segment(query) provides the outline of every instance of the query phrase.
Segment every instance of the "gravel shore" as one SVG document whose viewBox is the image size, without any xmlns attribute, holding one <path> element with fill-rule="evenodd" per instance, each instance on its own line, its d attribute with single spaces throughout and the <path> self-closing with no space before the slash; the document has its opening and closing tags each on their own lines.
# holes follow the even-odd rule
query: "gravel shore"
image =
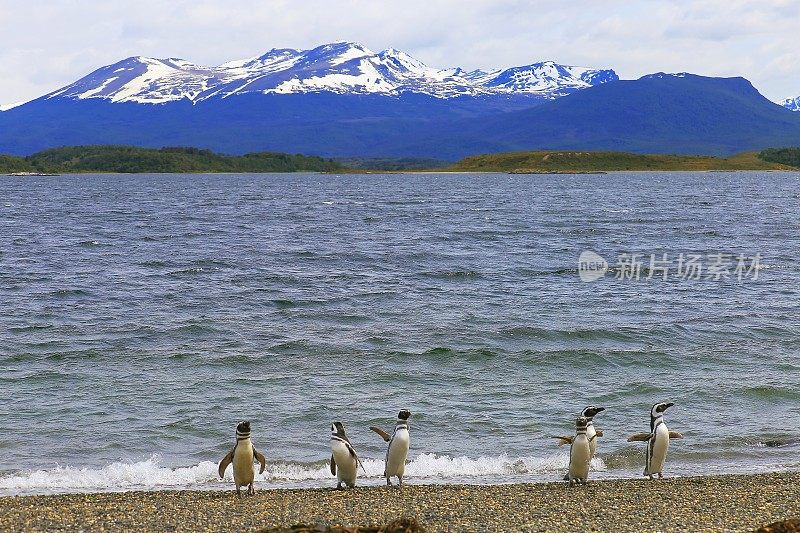
<svg viewBox="0 0 800 533">
<path fill-rule="evenodd" d="M 599 481 L 571 488 L 565 483 L 494 485 L 407 485 L 403 489 L 370 487 L 344 491 L 325 489 L 303 490 L 260 490 L 255 496 L 238 499 L 233 491 L 161 491 L 14 497 L 0 497 L 0 530 L 175 531 L 247 531 L 304 524 L 309 525 L 380 526 L 401 517 L 415 518 L 428 532 L 451 531 L 564 531 L 568 530 L 629 531 L 747 531 L 777 521 L 800 517 L 800 473 L 758 474 L 665 479 L 660 481 L 635 480 Z"/>
</svg>

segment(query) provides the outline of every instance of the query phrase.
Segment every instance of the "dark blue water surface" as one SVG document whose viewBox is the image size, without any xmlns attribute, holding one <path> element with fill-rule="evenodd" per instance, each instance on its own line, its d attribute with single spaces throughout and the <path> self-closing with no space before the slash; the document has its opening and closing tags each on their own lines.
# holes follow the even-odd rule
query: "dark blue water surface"
<svg viewBox="0 0 800 533">
<path fill-rule="evenodd" d="M 589 402 L 608 407 L 595 421 L 604 431 L 593 477 L 637 476 L 643 467 L 643 446 L 624 441 L 629 433 L 648 430 L 650 405 L 663 399 L 675 402 L 665 420 L 686 438 L 671 444 L 667 475 L 800 469 L 800 290 L 800 175 L 776 173 L 632 173 L 600 175 L 97 175 L 0 178 L 0 494 L 183 486 L 189 488 L 228 487 L 215 479 L 215 464 L 233 443 L 236 421 L 251 419 L 256 443 L 270 461 L 260 486 L 326 486 L 332 483 L 326 467 L 330 421 L 342 420 L 370 472 L 366 483 L 380 483 L 384 444 L 367 426 L 391 427 L 398 408 L 413 410 L 409 483 L 557 480 L 567 464 L 567 452 L 548 436 L 573 432 L 575 415 Z M 733 256 L 729 278 L 688 280 L 670 271 L 667 279 L 620 279 L 619 255 L 636 253 L 646 258 L 698 254 L 708 266 L 710 253 Z M 578 256 L 591 249 L 613 264 L 601 280 L 584 283 L 579 277 Z M 760 256 L 759 267 L 739 280 L 733 269 L 738 255 Z"/>
</svg>

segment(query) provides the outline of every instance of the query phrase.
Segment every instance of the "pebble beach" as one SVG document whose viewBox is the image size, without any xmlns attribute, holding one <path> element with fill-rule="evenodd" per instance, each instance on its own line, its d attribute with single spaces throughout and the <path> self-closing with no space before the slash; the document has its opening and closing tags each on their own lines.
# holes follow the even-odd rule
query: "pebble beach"
<svg viewBox="0 0 800 533">
<path fill-rule="evenodd" d="M 659 481 L 637 480 L 597 481 L 571 488 L 565 483 L 487 485 L 408 485 L 403 488 L 369 487 L 343 491 L 328 489 L 296 490 L 259 490 L 255 496 L 238 498 L 233 491 L 161 491 L 0 497 L 0 530 L 5 531 L 303 531 L 292 526 L 305 525 L 308 531 L 325 531 L 327 527 L 343 527 L 337 531 L 380 531 L 382 526 L 401 518 L 413 519 L 424 531 L 559 531 L 574 530 L 619 531 L 752 531 L 768 524 L 800 517 L 800 472 L 751 475 L 732 475 L 674 478 Z"/>
</svg>

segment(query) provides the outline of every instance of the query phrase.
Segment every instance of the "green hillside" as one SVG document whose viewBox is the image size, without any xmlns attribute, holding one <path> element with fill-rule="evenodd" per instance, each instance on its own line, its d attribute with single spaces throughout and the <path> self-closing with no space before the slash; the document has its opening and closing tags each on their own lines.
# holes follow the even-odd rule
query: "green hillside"
<svg viewBox="0 0 800 533">
<path fill-rule="evenodd" d="M 19 172 L 29 172 L 34 170 L 30 163 L 23 158 L 12 156 L 0 155 L 0 173 Z"/>
<path fill-rule="evenodd" d="M 772 148 L 764 150 L 759 153 L 759 158 L 766 161 L 800 168 L 800 147 L 789 147 L 785 148 Z"/>
<path fill-rule="evenodd" d="M 266 152 L 252 153 L 239 156 L 230 156 L 217 154 L 209 150 L 181 147 L 156 149 L 108 145 L 65 147 L 45 150 L 24 158 L 5 156 L 0 156 L 0 173 L 27 171 L 54 173 L 133 173 L 258 172 L 337 171 L 344 168 L 340 163 L 319 157 Z"/>
<path fill-rule="evenodd" d="M 636 154 L 621 152 L 565 151 L 531 151 L 490 154 L 468 157 L 447 168 L 452 171 L 536 173 L 562 173 L 618 171 L 693 171 L 716 170 L 790 170 L 794 168 L 778 162 L 763 160 L 756 152 L 748 152 L 725 158 L 709 156 L 659 155 Z"/>
</svg>

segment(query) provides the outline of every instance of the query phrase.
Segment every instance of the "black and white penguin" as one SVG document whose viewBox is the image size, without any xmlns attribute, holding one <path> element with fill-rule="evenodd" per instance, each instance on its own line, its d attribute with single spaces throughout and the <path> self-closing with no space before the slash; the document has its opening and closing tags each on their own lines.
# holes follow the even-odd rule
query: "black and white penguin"
<svg viewBox="0 0 800 533">
<path fill-rule="evenodd" d="M 248 486 L 248 494 L 252 495 L 256 493 L 253 485 L 254 477 L 254 472 L 253 463 L 256 459 L 260 464 L 260 468 L 259 475 L 264 472 L 266 464 L 265 457 L 253 447 L 251 439 L 251 430 L 249 421 L 242 421 L 237 425 L 236 432 L 236 443 L 232 450 L 220 461 L 218 472 L 220 477 L 223 478 L 226 469 L 232 462 L 233 466 L 233 474 L 237 495 L 241 497 L 240 487 L 244 486 Z"/>
<path fill-rule="evenodd" d="M 337 489 L 341 489 L 343 483 L 352 489 L 355 486 L 357 471 L 360 461 L 346 434 L 342 422 L 334 422 L 331 427 L 331 436 L 330 441 L 332 452 L 330 463 L 331 474 L 337 476 Z"/>
<path fill-rule="evenodd" d="M 587 429 L 588 421 L 586 417 L 581 416 L 576 419 L 576 434 L 572 439 L 570 450 L 570 457 L 568 475 L 568 479 L 571 486 L 577 483 L 585 484 L 588 480 L 588 476 L 591 457 L 590 442 L 587 436 Z"/>
<path fill-rule="evenodd" d="M 386 479 L 387 485 L 392 486 L 391 477 L 395 476 L 398 478 L 399 484 L 402 488 L 406 461 L 410 445 L 410 437 L 408 420 L 411 414 L 410 410 L 404 409 L 399 412 L 394 432 L 391 436 L 387 433 L 379 428 L 375 427 L 370 427 L 371 430 L 379 434 L 388 444 L 385 460 L 385 468 L 384 475 Z"/>
<path fill-rule="evenodd" d="M 636 441 L 647 442 L 646 457 L 646 463 L 643 475 L 648 476 L 650 480 L 654 479 L 654 475 L 658 475 L 659 479 L 663 478 L 663 468 L 666 458 L 669 445 L 670 439 L 678 439 L 683 437 L 680 433 L 669 430 L 664 420 L 664 411 L 675 404 L 671 402 L 656 403 L 652 406 L 650 416 L 650 433 L 638 433 L 632 436 L 627 440 L 630 442 Z"/>
<path fill-rule="evenodd" d="M 585 417 L 587 420 L 587 435 L 590 445 L 591 455 L 593 458 L 596 452 L 597 438 L 603 436 L 602 430 L 596 429 L 593 423 L 593 417 L 606 409 L 604 407 L 590 406 L 586 406 L 579 416 Z M 573 437 L 571 436 L 555 436 L 559 441 L 558 445 L 571 444 Z"/>
<path fill-rule="evenodd" d="M 591 405 L 584 408 L 580 416 L 581 416 L 587 419 L 587 424 L 586 433 L 590 448 L 590 460 L 593 458 L 596 452 L 597 442 L 597 438 L 603 436 L 603 431 L 595 428 L 593 422 L 593 417 L 605 410 L 605 408 Z M 558 446 L 561 446 L 565 444 L 572 444 L 573 440 L 573 436 L 559 436 L 553 437 L 559 440 Z M 568 472 L 563 478 L 565 481 L 570 479 Z"/>
</svg>

